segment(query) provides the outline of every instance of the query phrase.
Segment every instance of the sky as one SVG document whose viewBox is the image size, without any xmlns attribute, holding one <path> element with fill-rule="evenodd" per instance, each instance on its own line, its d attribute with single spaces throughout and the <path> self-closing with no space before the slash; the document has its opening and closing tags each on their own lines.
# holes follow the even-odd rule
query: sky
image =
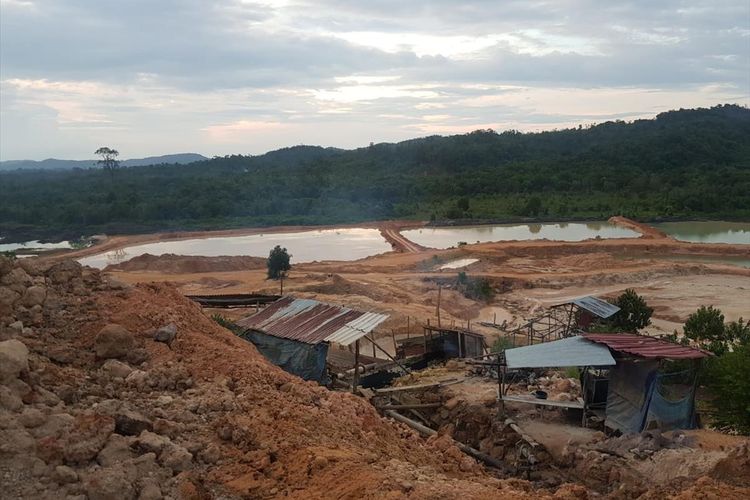
<svg viewBox="0 0 750 500">
<path fill-rule="evenodd" d="M 727 102 L 750 106 L 750 1 L 746 0 L 597 0 L 435 0 L 301 1 L 289 0 L 0 0 L 0 160 L 58 158 L 87 160 L 100 145 L 118 149 L 123 159 L 189 151 L 206 155 L 255 154 L 304 143 L 350 148 L 436 134 L 457 134 L 479 129 L 538 131 L 609 121 L 648 118 L 669 109 L 705 107 Z"/>
</svg>

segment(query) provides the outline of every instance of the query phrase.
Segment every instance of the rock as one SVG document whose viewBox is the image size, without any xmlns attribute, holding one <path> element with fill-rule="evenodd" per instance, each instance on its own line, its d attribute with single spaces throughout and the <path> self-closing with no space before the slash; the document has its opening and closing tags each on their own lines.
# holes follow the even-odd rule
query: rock
<svg viewBox="0 0 750 500">
<path fill-rule="evenodd" d="M 33 282 L 32 278 L 20 267 L 16 267 L 0 279 L 0 284 L 5 286 L 19 293 L 19 294 L 23 293 L 27 286 L 31 286 Z"/>
<path fill-rule="evenodd" d="M 17 260 L 18 265 L 28 274 L 33 277 L 36 276 L 43 276 L 53 264 L 49 261 L 35 257 L 30 257 Z"/>
<path fill-rule="evenodd" d="M 162 327 L 157 330 L 154 335 L 154 340 L 158 342 L 162 342 L 170 345 L 174 340 L 176 336 L 177 332 L 176 326 L 172 322 L 170 324 Z"/>
<path fill-rule="evenodd" d="M 168 443 L 159 456 L 159 460 L 162 465 L 171 469 L 175 473 L 182 472 L 188 470 L 192 467 L 192 454 L 182 447 L 173 443 Z"/>
<path fill-rule="evenodd" d="M 144 430 L 138 437 L 136 444 L 138 448 L 145 452 L 153 452 L 158 454 L 164 449 L 167 444 L 171 444 L 171 440 L 168 438 L 146 430 Z"/>
<path fill-rule="evenodd" d="M 30 308 L 37 305 L 41 305 L 45 302 L 47 292 L 45 287 L 39 286 L 32 286 L 27 288 L 24 293 L 20 300 L 20 304 L 26 307 Z"/>
<path fill-rule="evenodd" d="M 6 383 L 18 377 L 22 371 L 28 371 L 28 356 L 29 352 L 25 344 L 16 339 L 7 340 L 0 343 L 0 383 Z"/>
<path fill-rule="evenodd" d="M 48 416 L 42 425 L 31 430 L 32 434 L 37 438 L 48 437 L 59 438 L 69 433 L 75 422 L 75 417 L 66 413 L 57 413 Z"/>
<path fill-rule="evenodd" d="M 557 391 L 565 393 L 570 393 L 574 389 L 575 385 L 571 380 L 566 378 L 555 382 L 552 387 Z"/>
<path fill-rule="evenodd" d="M 311 463 L 310 468 L 315 471 L 323 469 L 327 466 L 329 462 L 327 458 L 323 456 L 316 456 Z"/>
<path fill-rule="evenodd" d="M 47 351 L 47 357 L 51 360 L 57 363 L 62 364 L 69 364 L 73 362 L 76 358 L 76 351 L 70 347 L 64 346 L 51 346 Z"/>
<path fill-rule="evenodd" d="M 154 405 L 160 407 L 168 406 L 173 402 L 173 398 L 171 396 L 167 395 L 161 395 L 154 401 Z"/>
<path fill-rule="evenodd" d="M 30 434 L 25 429 L 8 429 L 0 430 L 0 456 L 4 454 L 22 454 L 27 455 L 32 454 L 36 446 L 36 442 Z"/>
<path fill-rule="evenodd" d="M 0 286 L 0 316 L 4 316 L 10 314 L 12 311 L 13 305 L 20 299 L 21 295 L 17 292 L 8 287 Z"/>
<path fill-rule="evenodd" d="M 25 408 L 22 413 L 18 418 L 20 423 L 27 428 L 35 428 L 40 426 L 46 421 L 46 416 L 39 410 L 35 408 Z"/>
<path fill-rule="evenodd" d="M 102 370 L 106 372 L 110 377 L 115 377 L 125 379 L 133 370 L 131 367 L 124 363 L 113 359 L 108 359 L 102 366 Z"/>
<path fill-rule="evenodd" d="M 133 438 L 127 437 L 117 434 L 111 434 L 105 445 L 97 455 L 96 460 L 101 466 L 106 467 L 132 459 L 136 456 L 130 446 L 134 442 Z"/>
<path fill-rule="evenodd" d="M 78 475 L 75 470 L 67 466 L 63 465 L 55 466 L 54 476 L 55 480 L 60 484 L 74 483 L 78 481 Z"/>
<path fill-rule="evenodd" d="M 0 385 L 0 408 L 15 412 L 19 410 L 23 407 L 23 401 L 16 393 L 6 386 Z"/>
<path fill-rule="evenodd" d="M 47 271 L 47 275 L 54 284 L 63 284 L 68 282 L 75 278 L 80 278 L 82 274 L 82 266 L 77 262 L 73 260 L 66 260 L 53 266 Z"/>
<path fill-rule="evenodd" d="M 61 402 L 60 398 L 52 392 L 38 385 L 35 389 L 35 393 L 33 398 L 34 402 L 40 403 L 50 407 L 54 407 Z"/>
<path fill-rule="evenodd" d="M 452 410 L 459 404 L 460 400 L 458 397 L 455 397 L 450 399 L 444 404 L 444 408 L 448 410 Z"/>
<path fill-rule="evenodd" d="M 134 345 L 134 340 L 132 335 L 122 326 L 115 324 L 110 324 L 101 329 L 94 342 L 94 351 L 99 358 L 118 358 L 125 357 Z"/>
<path fill-rule="evenodd" d="M 146 384 L 148 380 L 148 373 L 144 371 L 140 370 L 134 370 L 126 377 L 125 382 L 130 385 L 134 386 L 138 388 L 143 388 Z"/>
<path fill-rule="evenodd" d="M 475 469 L 476 467 L 476 462 L 472 459 L 469 457 L 463 457 L 460 462 L 459 465 L 459 469 L 464 472 L 469 472 Z"/>
<path fill-rule="evenodd" d="M 23 322 L 21 321 L 16 321 L 8 325 L 8 328 L 16 335 L 20 335 L 23 333 L 24 327 Z"/>
<path fill-rule="evenodd" d="M 4 255 L 0 255 L 0 279 L 12 270 L 14 266 L 14 262 L 11 258 Z"/>
<path fill-rule="evenodd" d="M 221 455 L 221 451 L 220 447 L 215 444 L 209 444 L 205 449 L 200 452 L 199 457 L 204 463 L 209 464 L 215 464 L 220 459 Z"/>
<path fill-rule="evenodd" d="M 128 410 L 124 410 L 115 415 L 115 432 L 122 435 L 131 436 L 138 436 L 145 430 L 149 431 L 153 430 L 153 425 L 151 421 L 138 412 Z"/>
<path fill-rule="evenodd" d="M 573 401 L 573 397 L 570 393 L 563 392 L 556 395 L 552 398 L 552 400 L 557 401 Z"/>
<path fill-rule="evenodd" d="M 77 417 L 68 437 L 64 452 L 64 459 L 67 464 L 83 464 L 94 459 L 103 448 L 109 437 L 114 431 L 115 424 L 113 418 L 108 416 L 95 414 L 93 415 L 82 415 Z"/>
<path fill-rule="evenodd" d="M 138 500 L 159 500 L 163 498 L 161 490 L 157 481 L 151 478 L 145 478 L 140 481 L 140 490 Z"/>
<path fill-rule="evenodd" d="M 107 467 L 93 472 L 86 477 L 84 481 L 85 491 L 89 500 L 135 500 L 135 490 L 132 483 L 127 476 L 124 470 L 120 467 Z"/>
</svg>

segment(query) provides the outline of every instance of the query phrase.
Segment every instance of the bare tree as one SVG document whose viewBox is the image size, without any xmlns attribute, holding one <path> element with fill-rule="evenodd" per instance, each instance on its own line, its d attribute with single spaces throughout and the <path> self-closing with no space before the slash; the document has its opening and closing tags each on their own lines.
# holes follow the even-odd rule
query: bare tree
<svg viewBox="0 0 750 500">
<path fill-rule="evenodd" d="M 112 149 L 108 147 L 101 147 L 93 153 L 101 157 L 96 163 L 104 168 L 103 169 L 109 173 L 111 178 L 114 178 L 114 174 L 115 170 L 119 167 L 120 162 L 116 159 L 119 154 L 117 150 Z"/>
</svg>

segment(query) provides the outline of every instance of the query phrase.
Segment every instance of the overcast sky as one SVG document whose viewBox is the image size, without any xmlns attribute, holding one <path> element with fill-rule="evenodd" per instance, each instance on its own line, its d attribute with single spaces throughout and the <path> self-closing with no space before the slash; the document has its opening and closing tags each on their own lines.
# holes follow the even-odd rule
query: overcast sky
<svg viewBox="0 0 750 500">
<path fill-rule="evenodd" d="M 750 1 L 568 0 L 471 1 L 375 0 L 257 1 L 235 0 L 0 0 L 0 159 L 91 158 L 94 149 L 105 145 L 118 149 L 125 158 L 180 152 L 197 152 L 207 155 L 252 154 L 296 144 L 354 147 L 433 134 L 464 133 L 478 128 L 544 130 L 618 119 L 630 120 L 681 107 L 703 107 L 723 103 L 750 104 Z"/>
</svg>

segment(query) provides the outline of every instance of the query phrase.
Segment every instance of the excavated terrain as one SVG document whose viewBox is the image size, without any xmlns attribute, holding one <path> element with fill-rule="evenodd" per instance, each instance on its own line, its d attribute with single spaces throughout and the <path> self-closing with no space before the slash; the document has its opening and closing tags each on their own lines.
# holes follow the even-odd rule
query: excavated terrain
<svg viewBox="0 0 750 500">
<path fill-rule="evenodd" d="M 266 362 L 253 346 L 213 322 L 197 305 L 184 298 L 172 284 L 127 285 L 72 261 L 46 262 L 39 259 L 10 260 L 0 256 L 0 498 L 140 499 L 191 498 L 585 498 L 591 494 L 583 485 L 567 484 L 551 488 L 517 479 L 500 479 L 458 450 L 446 435 L 425 440 L 411 430 L 381 417 L 367 401 L 347 393 L 333 392 L 288 374 Z M 623 486 L 613 490 L 616 496 L 662 498 L 672 495 L 741 498 L 750 492 L 736 481 L 737 472 L 747 465 L 746 453 L 727 458 L 718 474 L 644 491 Z"/>
</svg>

